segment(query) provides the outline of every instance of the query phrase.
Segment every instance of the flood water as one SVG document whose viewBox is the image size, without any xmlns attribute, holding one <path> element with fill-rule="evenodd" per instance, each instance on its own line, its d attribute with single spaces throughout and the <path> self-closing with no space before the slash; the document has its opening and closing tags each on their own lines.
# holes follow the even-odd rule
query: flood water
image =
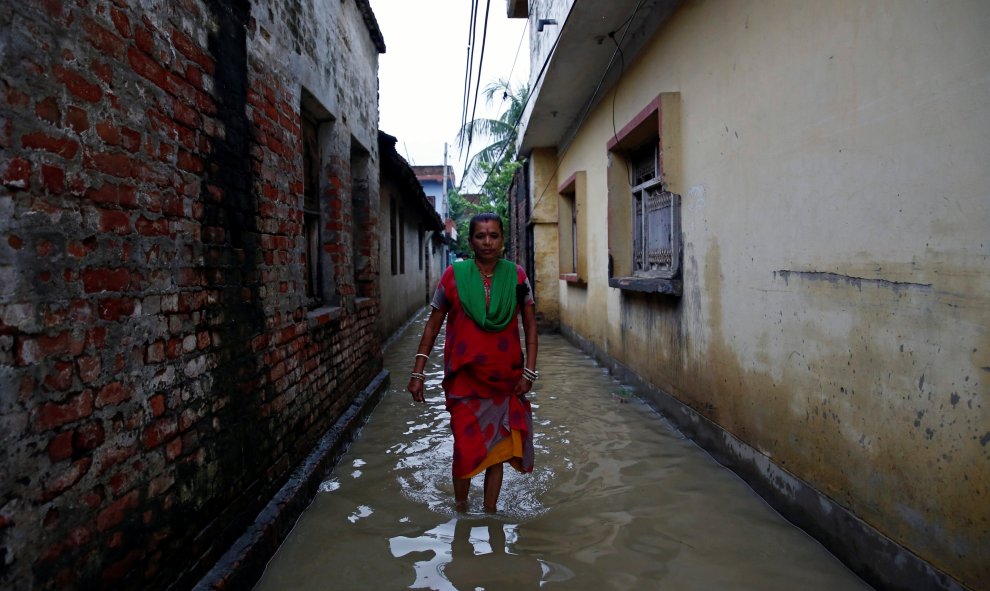
<svg viewBox="0 0 990 591">
<path fill-rule="evenodd" d="M 491 590 L 552 588 L 572 590 L 635 589 L 704 590 L 823 590 L 870 589 L 814 540 L 779 516 L 739 479 L 679 433 L 600 366 L 558 335 L 541 335 L 539 362 L 541 377 L 530 396 L 534 412 L 536 467 L 532 474 L 522 476 L 507 466 L 497 514 L 485 515 L 481 499 L 482 474 L 473 479 L 468 513 L 454 512 L 450 474 L 452 442 L 441 388 L 442 333 L 427 368 L 427 404 L 415 405 L 404 388 L 426 317 L 423 313 L 386 350 L 385 365 L 392 373 L 392 385 L 368 422 L 268 566 L 257 591 L 381 589 Z"/>
</svg>

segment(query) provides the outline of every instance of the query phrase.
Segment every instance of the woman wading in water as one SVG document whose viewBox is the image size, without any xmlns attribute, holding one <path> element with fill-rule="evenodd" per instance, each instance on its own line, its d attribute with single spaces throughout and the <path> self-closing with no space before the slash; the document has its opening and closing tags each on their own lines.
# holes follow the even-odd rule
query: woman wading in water
<svg viewBox="0 0 990 591">
<path fill-rule="evenodd" d="M 443 322 L 447 318 L 443 387 L 454 440 L 453 464 L 452 468 L 455 504 L 458 511 L 466 511 L 471 478 L 484 470 L 484 508 L 487 513 L 496 511 L 503 475 L 503 464 L 507 462 L 518 471 L 528 473 L 533 470 L 532 417 L 530 404 L 525 395 L 539 376 L 536 367 L 538 348 L 535 306 L 529 281 L 521 266 L 501 258 L 504 241 L 503 223 L 496 214 L 484 213 L 472 217 L 469 227 L 469 242 L 475 258 L 456 262 L 444 271 L 431 304 L 433 309 L 424 329 L 407 388 L 416 402 L 424 402 L 424 368 Z M 523 357 L 517 318 L 521 312 L 526 349 Z"/>
</svg>

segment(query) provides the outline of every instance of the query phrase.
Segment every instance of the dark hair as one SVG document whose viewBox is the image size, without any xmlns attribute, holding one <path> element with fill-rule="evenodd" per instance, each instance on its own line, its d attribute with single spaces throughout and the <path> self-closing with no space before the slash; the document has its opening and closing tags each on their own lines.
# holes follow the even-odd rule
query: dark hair
<svg viewBox="0 0 990 591">
<path fill-rule="evenodd" d="M 469 222 L 469 226 L 468 237 L 473 236 L 475 227 L 478 223 L 492 221 L 497 221 L 499 226 L 500 231 L 504 236 L 504 228 L 502 220 L 497 214 L 490 212 L 475 214 Z"/>
</svg>

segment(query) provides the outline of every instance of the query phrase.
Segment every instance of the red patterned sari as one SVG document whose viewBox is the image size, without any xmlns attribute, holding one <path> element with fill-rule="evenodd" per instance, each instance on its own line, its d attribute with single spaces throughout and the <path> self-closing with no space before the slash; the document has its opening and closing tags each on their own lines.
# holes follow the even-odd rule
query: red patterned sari
<svg viewBox="0 0 990 591">
<path fill-rule="evenodd" d="M 514 319 L 502 330 L 495 332 L 483 331 L 465 312 L 459 299 L 453 267 L 448 267 L 440 280 L 433 306 L 447 311 L 445 346 L 444 350 L 445 374 L 443 384 L 454 437 L 453 476 L 457 478 L 469 478 L 498 463 L 507 462 L 517 470 L 526 473 L 533 471 L 532 415 L 529 401 L 512 393 L 522 374 L 523 360 L 518 321 Z M 517 264 L 517 283 L 529 283 L 525 273 Z M 527 296 L 526 303 L 531 304 L 533 299 Z"/>
</svg>

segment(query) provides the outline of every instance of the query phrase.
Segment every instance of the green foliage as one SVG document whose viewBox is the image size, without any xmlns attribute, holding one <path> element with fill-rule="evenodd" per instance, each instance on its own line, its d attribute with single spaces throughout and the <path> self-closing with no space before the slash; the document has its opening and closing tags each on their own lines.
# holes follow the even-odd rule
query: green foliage
<svg viewBox="0 0 990 591">
<path fill-rule="evenodd" d="M 450 214 L 456 225 L 458 236 L 456 251 L 470 254 L 467 232 L 470 218 L 477 213 L 493 212 L 501 217 L 505 226 L 506 237 L 510 235 L 508 193 L 514 174 L 521 164 L 515 161 L 515 145 L 519 120 L 528 99 L 529 87 L 525 83 L 514 90 L 508 80 L 500 79 L 488 85 L 483 91 L 489 105 L 499 96 L 503 102 L 507 101 L 505 110 L 495 119 L 476 119 L 467 123 L 458 133 L 458 145 L 462 147 L 468 146 L 480 136 L 489 138 L 490 143 L 478 151 L 469 161 L 462 183 L 469 180 L 482 182 L 479 192 L 481 197 L 476 204 L 469 201 L 457 190 L 452 190 L 449 195 Z"/>
<path fill-rule="evenodd" d="M 521 163 L 513 161 L 503 161 L 496 165 L 480 162 L 480 168 L 486 179 L 480 190 L 480 198 L 477 203 L 469 202 L 456 188 L 449 191 L 448 200 L 451 216 L 457 227 L 458 237 L 455 251 L 470 254 L 471 250 L 468 241 L 468 225 L 471 217 L 477 213 L 493 212 L 500 216 L 505 226 L 505 231 L 507 238 L 510 231 L 508 192 L 515 172 L 521 167 Z"/>
<path fill-rule="evenodd" d="M 495 168 L 499 163 L 515 160 L 515 142 L 517 137 L 518 123 L 528 99 L 529 87 L 525 83 L 513 90 L 509 81 L 502 78 L 489 84 L 483 91 L 488 104 L 492 104 L 498 95 L 503 102 L 507 101 L 506 108 L 497 119 L 479 118 L 466 123 L 458 133 L 457 142 L 459 147 L 469 146 L 480 137 L 490 138 L 489 144 L 479 150 L 469 161 L 462 183 L 468 180 L 477 181 L 490 172 L 491 168 L 485 170 L 484 165 Z"/>
</svg>

